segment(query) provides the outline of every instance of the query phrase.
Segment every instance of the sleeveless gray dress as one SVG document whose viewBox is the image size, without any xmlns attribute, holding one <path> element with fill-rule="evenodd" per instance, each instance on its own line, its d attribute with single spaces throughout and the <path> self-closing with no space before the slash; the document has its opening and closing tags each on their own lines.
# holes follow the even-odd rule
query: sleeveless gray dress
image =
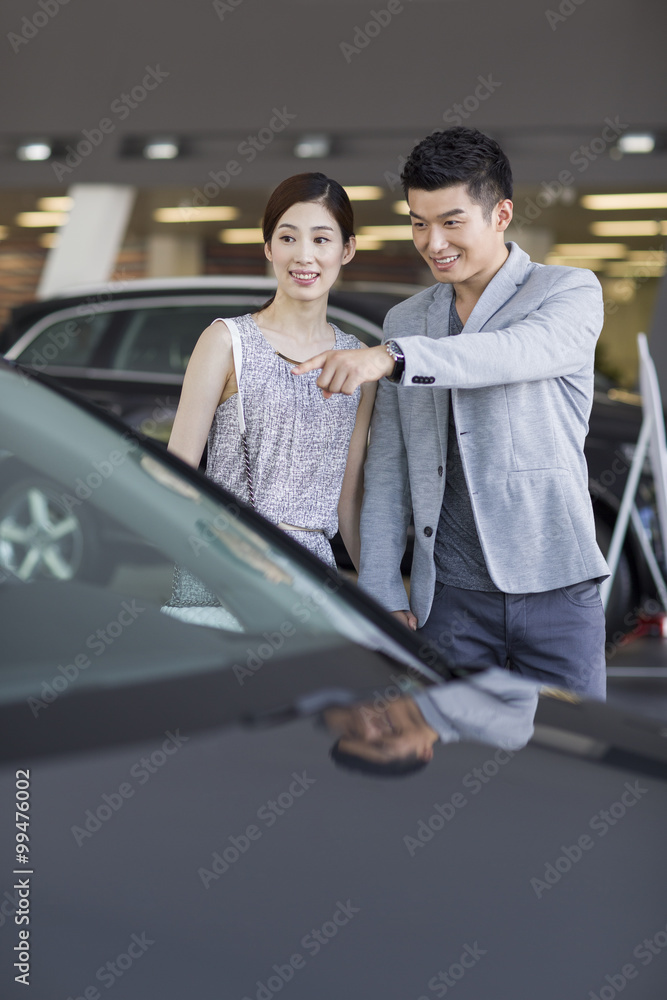
<svg viewBox="0 0 667 1000">
<path fill-rule="evenodd" d="M 292 363 L 277 355 L 250 314 L 235 318 L 240 331 L 242 347 L 242 370 L 240 382 L 256 509 L 270 521 L 309 530 L 285 529 L 287 533 L 332 567 L 335 563 L 329 541 L 338 529 L 337 507 L 361 390 L 357 389 L 352 396 L 337 394 L 326 401 L 316 383 L 320 370 L 298 376 L 291 373 Z M 207 476 L 241 499 L 248 501 L 248 488 L 238 419 L 236 394 L 217 406 L 208 439 Z M 357 349 L 364 346 L 355 336 L 344 333 L 333 325 L 336 349 Z"/>
</svg>

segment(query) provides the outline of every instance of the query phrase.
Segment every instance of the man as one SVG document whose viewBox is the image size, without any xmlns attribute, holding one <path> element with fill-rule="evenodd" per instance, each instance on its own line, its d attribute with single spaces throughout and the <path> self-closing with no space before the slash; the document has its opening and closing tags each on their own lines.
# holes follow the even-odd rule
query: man
<svg viewBox="0 0 667 1000">
<path fill-rule="evenodd" d="M 609 572 L 596 542 L 583 448 L 593 396 L 594 348 L 603 322 L 602 288 L 589 270 L 535 264 L 516 244 L 503 242 L 512 214 L 512 180 L 509 162 L 496 142 L 474 129 L 454 128 L 427 136 L 409 155 L 402 176 L 416 247 L 432 271 L 436 284 L 392 309 L 385 320 L 386 345 L 355 352 L 327 352 L 294 369 L 296 374 L 322 367 L 318 384 L 327 394 L 350 393 L 363 381 L 380 380 L 365 472 L 360 585 L 409 626 L 440 647 L 453 665 L 477 664 L 501 666 L 602 699 L 605 695 L 604 615 L 597 585 Z M 415 524 L 415 544 L 409 604 L 399 569 L 411 514 Z"/>
</svg>

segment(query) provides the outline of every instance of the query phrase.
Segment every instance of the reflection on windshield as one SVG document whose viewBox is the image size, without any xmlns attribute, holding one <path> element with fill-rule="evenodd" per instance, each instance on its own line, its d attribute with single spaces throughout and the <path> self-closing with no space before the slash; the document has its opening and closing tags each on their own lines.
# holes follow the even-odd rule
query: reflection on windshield
<svg viewBox="0 0 667 1000">
<path fill-rule="evenodd" d="M 334 762 L 344 768 L 378 776 L 406 775 L 422 769 L 433 758 L 436 745 L 469 739 L 496 746 L 505 751 L 514 752 L 524 747 L 532 736 L 541 683 L 498 669 L 493 669 L 467 678 L 393 697 L 380 694 L 372 701 L 354 705 L 342 705 L 326 708 L 322 714 L 324 724 L 337 739 L 330 753 Z"/>
</svg>

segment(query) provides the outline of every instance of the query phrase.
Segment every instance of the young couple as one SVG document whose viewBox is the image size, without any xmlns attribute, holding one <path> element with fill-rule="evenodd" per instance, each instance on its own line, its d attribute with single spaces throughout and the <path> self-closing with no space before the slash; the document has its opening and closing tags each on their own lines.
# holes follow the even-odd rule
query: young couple
<svg viewBox="0 0 667 1000">
<path fill-rule="evenodd" d="M 351 207 L 342 187 L 320 174 L 302 174 L 284 181 L 271 196 L 263 222 L 266 257 L 272 262 L 279 285 L 273 300 L 255 314 L 238 318 L 243 356 L 241 381 L 252 486 L 257 509 L 330 564 L 334 564 L 328 540 L 339 527 L 364 589 L 458 665 L 500 666 L 601 699 L 605 694 L 604 615 L 597 585 L 609 572 L 596 542 L 583 447 L 592 400 L 594 348 L 604 318 L 600 284 L 589 270 L 539 265 L 503 237 L 512 217 L 512 178 L 509 162 L 496 142 L 476 130 L 457 127 L 427 136 L 411 153 L 401 174 L 416 245 L 437 283 L 392 309 L 385 320 L 385 343 L 369 349 L 326 322 L 327 293 L 355 249 Z M 195 466 L 209 437 L 207 475 L 245 499 L 248 487 L 237 415 L 235 367 L 231 331 L 222 319 L 205 329 L 191 357 L 169 448 Z M 399 569 L 411 516 L 416 526 L 410 601 Z"/>
</svg>

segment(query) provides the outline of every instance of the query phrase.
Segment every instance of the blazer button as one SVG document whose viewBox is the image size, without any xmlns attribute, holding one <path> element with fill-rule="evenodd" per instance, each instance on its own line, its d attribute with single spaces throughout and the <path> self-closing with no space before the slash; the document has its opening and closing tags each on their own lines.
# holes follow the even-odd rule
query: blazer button
<svg viewBox="0 0 667 1000">
<path fill-rule="evenodd" d="M 433 529 L 429 526 L 424 527 L 424 533 L 426 537 L 431 537 L 433 533 Z"/>
<path fill-rule="evenodd" d="M 438 474 L 441 478 L 443 475 L 443 466 L 439 466 L 438 469 Z"/>
</svg>

